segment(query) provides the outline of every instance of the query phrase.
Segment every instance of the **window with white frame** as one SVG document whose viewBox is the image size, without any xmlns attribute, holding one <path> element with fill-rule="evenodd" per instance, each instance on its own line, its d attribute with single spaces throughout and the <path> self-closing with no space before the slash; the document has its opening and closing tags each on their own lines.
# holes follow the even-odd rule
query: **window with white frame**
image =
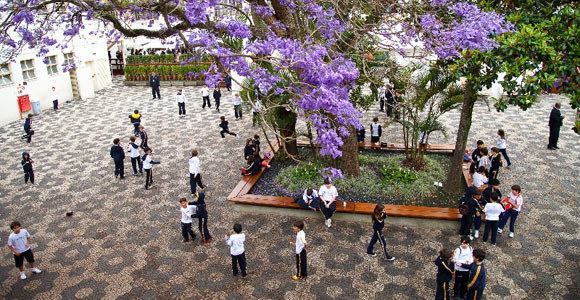
<svg viewBox="0 0 580 300">
<path fill-rule="evenodd" d="M 12 83 L 11 75 L 10 71 L 9 66 L 8 64 L 1 64 L 0 67 L 0 85 L 4 85 Z"/>
<path fill-rule="evenodd" d="M 24 60 L 20 62 L 22 71 L 23 79 L 26 80 L 34 79 L 36 78 L 34 70 L 34 64 L 32 59 L 28 59 L 30 60 Z"/>
<path fill-rule="evenodd" d="M 74 59 L 74 54 L 72 53 L 65 53 L 64 56 L 64 60 L 65 70 L 70 70 L 74 69 L 75 64 Z"/>
<path fill-rule="evenodd" d="M 50 75 L 54 75 L 58 74 L 58 71 L 57 60 L 56 56 L 50 56 L 45 59 L 47 59 L 46 63 L 47 62 L 46 66 L 47 68 L 47 73 Z"/>
</svg>

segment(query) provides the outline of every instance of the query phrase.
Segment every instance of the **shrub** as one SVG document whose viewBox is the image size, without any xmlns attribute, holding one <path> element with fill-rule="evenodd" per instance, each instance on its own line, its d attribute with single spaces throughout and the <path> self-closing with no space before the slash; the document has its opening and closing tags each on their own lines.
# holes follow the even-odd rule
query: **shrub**
<svg viewBox="0 0 580 300">
<path fill-rule="evenodd" d="M 395 165 L 382 166 L 384 167 L 380 171 L 384 178 L 381 182 L 390 184 L 399 183 L 406 184 L 411 183 L 417 180 L 417 176 L 415 173 L 416 171 L 403 167 Z"/>
</svg>

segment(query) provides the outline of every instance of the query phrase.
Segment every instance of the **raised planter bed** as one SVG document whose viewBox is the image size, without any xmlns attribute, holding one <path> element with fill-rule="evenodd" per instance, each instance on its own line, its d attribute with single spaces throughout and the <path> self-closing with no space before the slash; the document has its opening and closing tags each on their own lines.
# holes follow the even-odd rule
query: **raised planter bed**
<svg viewBox="0 0 580 300">
<path fill-rule="evenodd" d="M 291 197 L 270 196 L 251 194 L 249 193 L 253 187 L 258 181 L 266 168 L 263 168 L 256 174 L 248 176 L 243 176 L 227 198 L 227 200 L 234 203 L 287 208 L 295 208 L 302 209 L 294 201 Z M 452 220 L 460 220 L 461 218 L 457 208 L 447 208 L 418 206 L 390 205 L 384 205 L 391 216 L 433 219 Z M 348 202 L 338 201 L 337 206 L 337 212 L 343 212 L 365 214 L 371 214 L 376 204 L 372 203 L 364 203 Z M 276 142 L 271 150 L 269 146 L 263 151 L 275 153 L 279 150 L 279 146 Z"/>
</svg>

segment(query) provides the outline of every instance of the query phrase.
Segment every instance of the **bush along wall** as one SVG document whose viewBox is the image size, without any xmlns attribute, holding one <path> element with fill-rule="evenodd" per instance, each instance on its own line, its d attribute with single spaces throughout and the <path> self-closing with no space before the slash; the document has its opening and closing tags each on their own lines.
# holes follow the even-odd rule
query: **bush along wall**
<svg viewBox="0 0 580 300">
<path fill-rule="evenodd" d="M 124 67 L 125 79 L 129 81 L 140 81 L 149 80 L 149 75 L 154 71 L 160 78 L 160 79 L 165 81 L 169 80 L 192 81 L 202 81 L 206 79 L 202 72 L 203 70 L 207 71 L 210 66 L 206 64 L 200 65 L 161 64 L 146 64 L 144 65 L 127 65 Z"/>
</svg>

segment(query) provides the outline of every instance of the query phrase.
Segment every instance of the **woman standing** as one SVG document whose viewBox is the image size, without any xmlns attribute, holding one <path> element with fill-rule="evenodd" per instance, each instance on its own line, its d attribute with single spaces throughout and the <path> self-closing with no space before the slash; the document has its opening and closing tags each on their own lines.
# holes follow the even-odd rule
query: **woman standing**
<svg viewBox="0 0 580 300">
<path fill-rule="evenodd" d="M 387 215 L 385 211 L 385 208 L 383 204 L 377 204 L 372 215 L 373 227 L 373 235 L 367 249 L 367 254 L 374 257 L 377 254 L 373 252 L 373 248 L 378 239 L 379 243 L 380 242 L 382 250 L 384 255 L 384 260 L 391 261 L 395 260 L 395 257 L 390 256 L 386 248 L 386 243 L 382 232 L 384 225 L 384 220 L 386 219 Z"/>
</svg>

